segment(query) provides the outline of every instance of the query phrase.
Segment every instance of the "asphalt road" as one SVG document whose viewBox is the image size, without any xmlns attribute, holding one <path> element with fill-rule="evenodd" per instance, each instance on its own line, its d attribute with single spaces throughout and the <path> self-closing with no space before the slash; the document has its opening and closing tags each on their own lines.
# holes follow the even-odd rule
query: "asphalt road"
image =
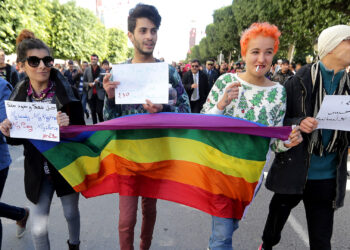
<svg viewBox="0 0 350 250">
<path fill-rule="evenodd" d="M 181 205 L 170 202 L 158 200 L 158 213 L 153 242 L 151 249 L 158 250 L 184 249 L 195 250 L 206 249 L 211 230 L 211 217 L 203 212 Z M 90 199 L 80 198 L 81 226 L 81 249 L 100 250 L 119 249 L 117 229 L 118 213 L 118 196 L 114 194 Z M 244 250 L 257 249 L 261 241 L 261 236 L 267 214 L 267 210 L 272 193 L 263 187 L 251 206 L 245 219 L 240 222 L 240 227 L 233 237 L 235 250 Z M 30 206 L 30 202 L 25 198 L 23 179 L 23 150 L 21 146 L 10 147 L 13 163 L 10 168 L 9 174 L 2 199 L 2 202 L 20 206 Z M 301 203 L 292 213 L 284 229 L 281 242 L 275 249 L 286 250 L 301 250 L 308 249 L 308 240 L 304 209 Z M 51 207 L 49 230 L 51 249 L 55 250 L 68 249 L 66 242 L 68 236 L 66 223 L 62 211 L 60 200 L 55 195 Z M 347 196 L 345 206 L 336 212 L 334 230 L 332 242 L 334 250 L 350 250 L 350 191 L 348 186 Z M 3 227 L 3 236 L 2 249 L 27 250 L 34 250 L 29 228 L 22 239 L 15 238 L 16 222 L 6 219 L 2 219 Z M 135 230 L 135 249 L 138 249 L 140 229 L 140 212 Z"/>
</svg>

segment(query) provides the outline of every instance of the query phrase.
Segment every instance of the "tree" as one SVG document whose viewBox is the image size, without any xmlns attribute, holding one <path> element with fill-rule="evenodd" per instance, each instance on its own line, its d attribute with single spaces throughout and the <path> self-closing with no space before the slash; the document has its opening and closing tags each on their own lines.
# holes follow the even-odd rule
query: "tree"
<svg viewBox="0 0 350 250">
<path fill-rule="evenodd" d="M 107 44 L 108 48 L 107 53 L 107 58 L 110 62 L 114 64 L 125 60 L 127 57 L 128 50 L 127 45 L 127 38 L 126 34 L 122 31 L 118 29 L 114 28 L 109 28 L 107 34 L 108 34 L 107 39 Z"/>
<path fill-rule="evenodd" d="M 92 53 L 96 53 L 101 58 L 105 58 L 107 53 L 107 44 L 105 40 L 107 33 L 106 29 L 96 16 L 90 11 L 76 6 L 75 1 L 70 1 L 62 5 L 57 0 L 52 1 L 52 7 L 51 12 L 55 14 L 51 20 L 52 27 L 51 31 L 52 33 L 50 46 L 54 49 L 54 56 L 66 59 L 83 59 L 87 60 Z"/>
<path fill-rule="evenodd" d="M 51 14 L 49 10 L 52 3 L 46 0 L 19 0 L 15 1 L 11 0 L 2 0 L 0 3 L 0 10 L 1 8 L 0 17 L 0 48 L 4 49 L 5 53 L 14 53 L 15 51 L 16 40 L 17 36 L 22 29 L 26 28 L 31 30 L 35 33 L 37 37 L 41 39 L 45 42 L 48 42 L 50 39 L 49 28 L 50 30 L 50 22 L 47 21 L 51 19 Z"/>
</svg>

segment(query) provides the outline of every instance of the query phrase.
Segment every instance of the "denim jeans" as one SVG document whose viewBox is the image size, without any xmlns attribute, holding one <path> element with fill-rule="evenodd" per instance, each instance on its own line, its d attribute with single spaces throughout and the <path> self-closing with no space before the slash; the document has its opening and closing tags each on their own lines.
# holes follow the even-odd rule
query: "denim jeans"
<svg viewBox="0 0 350 250">
<path fill-rule="evenodd" d="M 46 250 L 50 249 L 49 237 L 48 232 L 48 223 L 50 208 L 54 192 L 55 191 L 51 183 L 46 178 L 43 182 L 41 187 L 39 200 L 37 204 L 33 204 L 31 210 L 31 222 L 32 220 L 31 231 L 35 250 Z M 78 205 L 79 197 L 79 193 L 73 193 L 60 197 L 60 199 L 62 204 L 64 215 L 68 225 L 69 241 L 72 244 L 79 244 L 80 228 L 80 215 Z"/>
<path fill-rule="evenodd" d="M 87 92 L 83 90 L 82 94 L 81 95 L 81 100 L 83 108 L 84 113 L 88 112 L 87 111 L 86 107 L 87 103 Z"/>
<path fill-rule="evenodd" d="M 210 250 L 231 250 L 233 249 L 232 244 L 232 237 L 235 230 L 238 229 L 239 225 L 239 221 L 238 219 L 228 218 L 224 218 L 213 216 L 212 217 L 212 233 L 210 237 L 209 244 L 209 246 Z"/>
</svg>

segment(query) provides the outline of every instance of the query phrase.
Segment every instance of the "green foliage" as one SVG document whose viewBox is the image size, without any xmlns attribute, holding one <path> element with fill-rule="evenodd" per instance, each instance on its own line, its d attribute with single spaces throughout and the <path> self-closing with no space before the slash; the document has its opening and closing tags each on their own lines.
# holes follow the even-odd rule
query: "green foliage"
<svg viewBox="0 0 350 250">
<path fill-rule="evenodd" d="M 128 52 L 127 45 L 127 38 L 126 34 L 122 31 L 118 29 L 114 28 L 112 28 L 108 30 L 108 36 L 107 40 L 108 42 L 107 57 L 110 62 L 114 64 L 123 61 L 127 59 Z"/>
<path fill-rule="evenodd" d="M 350 6 L 348 0 L 296 0 L 292 1 L 286 0 L 234 0 L 231 5 L 215 11 L 214 15 L 214 22 L 206 27 L 206 42 L 200 43 L 197 49 L 200 53 L 201 58 L 215 57 L 222 51 L 226 58 L 234 51 L 233 56 L 237 57 L 240 49 L 239 46 L 240 34 L 254 22 L 269 22 L 278 26 L 281 32 L 279 51 L 276 55 L 276 58 L 288 57 L 288 49 L 295 44 L 295 61 L 305 62 L 305 55 L 313 55 L 313 48 L 314 42 L 322 30 L 333 25 L 340 24 L 350 24 Z"/>
<path fill-rule="evenodd" d="M 15 40 L 20 31 L 25 28 L 33 31 L 36 36 L 42 40 L 53 49 L 53 53 L 56 58 L 80 60 L 88 60 L 91 54 L 96 53 L 101 58 L 106 58 L 113 63 L 126 59 L 130 52 L 127 47 L 127 40 L 126 36 L 121 30 L 115 29 L 107 30 L 95 15 L 89 10 L 76 6 L 75 1 L 70 1 L 64 4 L 60 4 L 58 0 L 15 0 L 0 0 L 0 11 L 0 47 L 4 49 L 6 53 L 15 53 Z"/>
</svg>

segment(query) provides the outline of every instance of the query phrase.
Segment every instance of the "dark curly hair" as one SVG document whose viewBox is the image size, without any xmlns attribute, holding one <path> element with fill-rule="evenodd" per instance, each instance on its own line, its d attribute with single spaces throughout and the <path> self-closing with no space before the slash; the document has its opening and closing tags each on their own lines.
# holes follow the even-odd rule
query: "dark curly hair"
<svg viewBox="0 0 350 250">
<path fill-rule="evenodd" d="M 139 18 L 146 18 L 152 21 L 156 27 L 158 29 L 159 29 L 161 22 L 161 17 L 159 14 L 157 9 L 153 6 L 139 3 L 134 8 L 129 11 L 128 22 L 128 31 L 132 33 L 134 32 L 136 25 L 136 20 Z"/>
<path fill-rule="evenodd" d="M 20 33 L 16 40 L 17 52 L 16 50 L 17 56 L 17 62 L 24 62 L 26 59 L 27 55 L 27 51 L 33 49 L 43 49 L 47 50 L 48 54 L 51 55 L 51 52 L 49 48 L 44 42 L 37 38 L 35 36 L 33 32 L 29 30 L 25 29 L 23 29 Z"/>
</svg>

